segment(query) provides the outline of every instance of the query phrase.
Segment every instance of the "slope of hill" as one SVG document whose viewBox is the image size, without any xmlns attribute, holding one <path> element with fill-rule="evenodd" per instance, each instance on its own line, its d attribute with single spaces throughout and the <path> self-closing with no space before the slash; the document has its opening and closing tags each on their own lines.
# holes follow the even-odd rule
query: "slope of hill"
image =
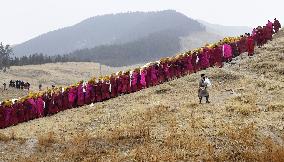
<svg viewBox="0 0 284 162">
<path fill-rule="evenodd" d="M 223 37 L 230 36 L 237 36 L 241 35 L 245 33 L 249 33 L 253 30 L 252 29 L 251 27 L 243 26 L 227 26 L 215 24 L 209 23 L 203 20 L 198 20 L 198 22 L 204 25 L 206 29 L 207 32 L 213 33 L 219 35 Z"/>
<path fill-rule="evenodd" d="M 42 88 L 51 87 L 51 85 L 62 86 L 67 86 L 71 84 L 77 83 L 80 79 L 86 81 L 91 78 L 95 76 L 96 77 L 107 75 L 122 70 L 126 70 L 133 67 L 130 66 L 126 67 L 110 67 L 105 65 L 101 65 L 101 68 L 98 63 L 86 62 L 70 62 L 68 63 L 52 63 L 40 65 L 16 66 L 11 67 L 6 73 L 0 72 L 0 85 L 3 85 L 4 81 L 7 85 L 10 80 L 22 80 L 31 84 L 31 90 L 38 90 L 38 85 L 41 84 L 44 86 Z M 22 93 L 27 94 L 25 92 L 13 90 L 6 93 L 0 93 L 0 101 L 3 101 L 3 99 L 10 99 L 13 94 L 20 97 Z M 2 86 L 1 88 L 0 92 L 2 90 Z M 136 67 L 137 65 L 133 65 Z M 11 94 L 7 95 L 4 94 Z"/>
<path fill-rule="evenodd" d="M 92 48 L 100 45 L 113 44 L 119 44 L 134 41 L 154 33 L 170 30 L 176 32 L 178 37 L 179 34 L 186 35 L 193 32 L 205 30 L 197 21 L 189 18 L 182 14 L 172 10 L 165 10 L 167 11 L 151 12 L 140 12 L 113 14 L 93 17 L 85 20 L 73 26 L 46 33 L 14 47 L 14 53 L 19 56 L 36 53 L 43 53 L 48 55 L 63 54 L 71 52 L 75 50 L 87 48 Z"/>
<path fill-rule="evenodd" d="M 143 90 L 133 94 L 121 96 L 104 102 L 75 109 L 65 111 L 53 116 L 28 122 L 9 128 L 0 131 L 0 157 L 2 161 L 9 161 L 13 160 L 22 161 L 280 161 L 284 161 L 284 103 L 282 99 L 284 94 L 283 56 L 284 46 L 284 30 L 276 35 L 274 40 L 256 51 L 256 55 L 252 58 L 243 55 L 221 69 L 213 68 L 203 71 L 213 80 L 213 85 L 210 89 L 210 104 L 198 104 L 197 94 L 199 76 L 201 72 L 180 78 L 155 87 Z"/>
</svg>

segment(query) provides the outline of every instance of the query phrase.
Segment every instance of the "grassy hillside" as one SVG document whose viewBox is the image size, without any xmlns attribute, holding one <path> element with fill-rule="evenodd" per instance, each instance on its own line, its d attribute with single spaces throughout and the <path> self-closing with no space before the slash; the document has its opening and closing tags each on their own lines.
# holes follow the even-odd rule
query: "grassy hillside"
<svg viewBox="0 0 284 162">
<path fill-rule="evenodd" d="M 8 91 L 3 91 L 3 83 L 9 84 L 9 80 L 18 80 L 16 79 L 22 80 L 31 84 L 31 90 L 38 90 L 38 85 L 42 84 L 44 89 L 52 85 L 61 86 L 67 86 L 71 84 L 77 83 L 80 79 L 86 81 L 95 76 L 98 77 L 100 76 L 100 67 L 98 63 L 84 62 L 71 62 L 67 63 L 53 63 L 40 65 L 18 66 L 14 66 L 9 69 L 6 73 L 0 72 L 0 101 L 14 97 L 20 97 L 26 95 L 28 92 L 24 90 L 18 90 L 11 88 L 8 89 Z M 102 76 L 116 72 L 120 70 L 125 70 L 133 67 L 116 67 L 118 68 L 101 65 L 101 72 Z"/>
<path fill-rule="evenodd" d="M 62 112 L 54 116 L 39 119 L 8 128 L 0 131 L 0 160 L 5 161 L 136 161 L 284 161 L 284 103 L 282 99 L 284 94 L 283 56 L 284 48 L 284 31 L 281 31 L 274 40 L 261 49 L 256 49 L 256 54 L 252 59 L 244 55 L 221 69 L 213 68 L 204 71 L 213 80 L 213 85 L 210 89 L 211 104 L 198 104 L 197 93 L 199 77 L 201 73 L 196 73 L 134 94 L 126 95 L 100 103 Z"/>
</svg>

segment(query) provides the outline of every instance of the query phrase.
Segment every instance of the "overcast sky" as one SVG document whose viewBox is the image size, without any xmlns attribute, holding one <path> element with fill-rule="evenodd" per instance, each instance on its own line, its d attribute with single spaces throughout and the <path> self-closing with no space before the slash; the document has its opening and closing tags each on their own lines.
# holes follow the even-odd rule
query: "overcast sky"
<svg viewBox="0 0 284 162">
<path fill-rule="evenodd" d="M 73 25 L 87 18 L 108 13 L 115 13 L 131 11 L 153 11 L 169 9 L 173 9 L 183 13 L 188 16 L 195 19 L 201 19 L 213 23 L 225 25 L 255 26 L 266 23 L 268 19 L 272 19 L 276 17 L 280 19 L 280 21 L 284 22 L 284 2 L 281 0 L 269 0 L 265 1 L 257 0 L 238 0 L 234 1 L 226 0 L 145 0 L 0 0 L 0 18 L 1 22 L 0 26 L 0 42 L 12 44 L 17 44 L 32 38 L 38 35 L 49 31 L 68 26 Z"/>
</svg>

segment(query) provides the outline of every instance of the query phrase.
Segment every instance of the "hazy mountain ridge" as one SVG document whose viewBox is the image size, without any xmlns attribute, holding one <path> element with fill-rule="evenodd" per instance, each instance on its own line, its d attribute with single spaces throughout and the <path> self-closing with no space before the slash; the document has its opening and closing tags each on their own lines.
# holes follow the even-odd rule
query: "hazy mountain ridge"
<svg viewBox="0 0 284 162">
<path fill-rule="evenodd" d="M 217 24 L 213 24 L 205 21 L 203 20 L 197 20 L 197 21 L 205 26 L 207 32 L 213 33 L 219 35 L 223 37 L 230 36 L 237 36 L 241 35 L 245 33 L 250 33 L 252 30 L 252 28 L 247 26 L 226 26 Z"/>
<path fill-rule="evenodd" d="M 172 10 L 165 10 L 167 11 L 151 12 L 136 12 L 106 15 L 93 17 L 85 20 L 73 26 L 60 29 L 43 34 L 35 38 L 14 47 L 14 52 L 16 56 L 28 55 L 34 53 L 43 53 L 48 55 L 63 54 L 71 52 L 80 49 L 87 48 L 91 48 L 102 45 L 111 44 L 117 44 L 129 42 L 145 37 L 156 32 L 173 29 L 176 31 L 182 31 L 183 35 L 192 32 L 205 30 L 203 26 L 196 21 L 187 17 L 182 14 Z"/>
</svg>

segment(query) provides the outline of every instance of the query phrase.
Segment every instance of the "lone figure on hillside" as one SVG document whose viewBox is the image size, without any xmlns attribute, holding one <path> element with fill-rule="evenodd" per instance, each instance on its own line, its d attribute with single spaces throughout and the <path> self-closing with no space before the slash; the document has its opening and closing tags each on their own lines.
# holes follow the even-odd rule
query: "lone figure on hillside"
<svg viewBox="0 0 284 162">
<path fill-rule="evenodd" d="M 4 86 L 4 90 L 8 90 L 6 88 L 6 83 L 4 83 L 3 86 Z"/>
<path fill-rule="evenodd" d="M 207 87 L 210 86 L 211 83 L 210 82 L 208 79 L 209 78 L 206 78 L 205 74 L 201 74 L 201 80 L 199 82 L 198 97 L 199 97 L 200 105 L 202 102 L 202 98 L 205 97 L 206 99 L 206 103 L 210 103 L 209 100 L 209 94 L 207 90 Z"/>
</svg>

